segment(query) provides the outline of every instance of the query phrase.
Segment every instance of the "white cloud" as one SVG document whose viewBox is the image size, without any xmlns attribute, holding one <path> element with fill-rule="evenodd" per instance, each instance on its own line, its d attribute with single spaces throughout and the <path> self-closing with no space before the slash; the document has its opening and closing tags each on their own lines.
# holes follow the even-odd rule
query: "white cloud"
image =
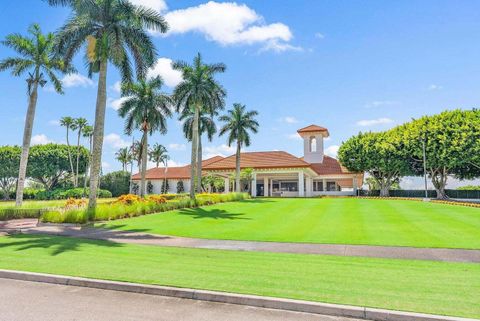
<svg viewBox="0 0 480 321">
<path fill-rule="evenodd" d="M 287 50 L 299 50 L 299 47 L 293 46 L 287 43 L 294 37 L 289 27 L 282 23 L 278 23 L 266 24 L 263 17 L 244 4 L 238 4 L 234 2 L 225 2 L 221 3 L 213 1 L 212 1 L 193 7 L 168 12 L 165 16 L 170 28 L 168 35 L 192 32 L 203 34 L 207 40 L 215 42 L 223 45 L 231 45 L 242 44 L 246 45 L 257 44 L 264 44 L 266 50 L 284 51 Z"/>
<path fill-rule="evenodd" d="M 365 120 L 361 120 L 356 123 L 359 126 L 365 127 L 379 125 L 389 124 L 393 122 L 393 120 L 389 118 L 379 118 L 377 119 Z"/>
<path fill-rule="evenodd" d="M 315 37 L 319 39 L 324 39 L 325 37 L 325 35 L 319 32 L 317 32 L 316 34 L 315 32 Z"/>
<path fill-rule="evenodd" d="M 121 81 L 119 81 L 115 82 L 111 87 L 110 85 L 110 89 L 119 94 L 121 91 Z"/>
<path fill-rule="evenodd" d="M 48 138 L 45 134 L 37 134 L 39 135 L 34 135 L 31 139 L 31 145 L 44 145 L 49 143 L 53 143 L 53 141 Z"/>
<path fill-rule="evenodd" d="M 398 101 L 385 100 L 381 101 L 373 101 L 366 104 L 365 105 L 366 108 L 371 108 L 387 106 L 399 105 L 401 103 Z"/>
<path fill-rule="evenodd" d="M 333 145 L 328 147 L 324 150 L 324 152 L 325 154 L 332 157 L 336 158 L 338 153 L 339 147 L 338 145 Z"/>
<path fill-rule="evenodd" d="M 208 146 L 203 148 L 204 154 L 203 156 L 206 160 L 206 158 L 210 158 L 215 156 L 219 156 L 226 157 L 231 155 L 235 153 L 236 151 L 235 147 L 233 146 L 229 146 L 225 144 L 221 144 L 223 145 L 215 146 Z"/>
<path fill-rule="evenodd" d="M 121 107 L 122 103 L 128 99 L 130 97 L 121 97 L 117 99 L 114 99 L 109 97 L 107 100 L 107 103 L 108 107 L 113 108 L 111 109 L 117 110 Z"/>
<path fill-rule="evenodd" d="M 138 5 L 145 6 L 145 7 L 153 9 L 159 12 L 165 11 L 167 9 L 167 5 L 165 1 L 163 0 L 130 0 L 131 3 L 135 5 Z"/>
<path fill-rule="evenodd" d="M 433 91 L 437 90 L 441 90 L 443 87 L 439 85 L 433 84 L 431 84 L 428 88 L 428 90 Z"/>
<path fill-rule="evenodd" d="M 187 145 L 183 144 L 172 143 L 168 145 L 168 148 L 171 150 L 178 151 L 182 151 L 186 150 L 186 146 Z"/>
<path fill-rule="evenodd" d="M 159 58 L 156 63 L 153 67 L 149 69 L 148 74 L 149 78 L 155 77 L 159 75 L 164 80 L 165 84 L 169 87 L 174 87 L 179 84 L 182 80 L 182 72 L 172 69 L 172 60 L 168 58 Z"/>
<path fill-rule="evenodd" d="M 121 136 L 115 133 L 110 133 L 112 134 L 109 134 L 104 137 L 104 144 L 106 144 L 115 149 L 117 149 L 125 147 L 129 147 L 131 144 L 131 143 L 121 138 Z"/>
<path fill-rule="evenodd" d="M 292 133 L 294 134 L 290 134 L 286 136 L 288 139 L 295 140 L 302 140 L 302 137 L 297 133 Z"/>
<path fill-rule="evenodd" d="M 278 121 L 284 122 L 290 124 L 298 123 L 298 121 L 295 117 L 291 116 L 286 116 L 278 119 L 280 120 Z"/>
<path fill-rule="evenodd" d="M 92 80 L 80 74 L 68 74 L 63 77 L 61 81 L 64 87 L 68 88 L 73 87 L 86 87 L 93 86 L 94 84 Z"/>
</svg>

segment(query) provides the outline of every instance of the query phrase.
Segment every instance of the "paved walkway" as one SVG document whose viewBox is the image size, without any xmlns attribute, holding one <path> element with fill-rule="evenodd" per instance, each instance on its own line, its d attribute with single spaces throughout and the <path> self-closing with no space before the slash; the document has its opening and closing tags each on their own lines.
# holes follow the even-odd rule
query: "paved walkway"
<svg viewBox="0 0 480 321">
<path fill-rule="evenodd" d="M 356 321 L 354 319 L 261 308 L 228 304 L 133 293 L 60 285 L 23 281 L 0 279 L 0 320 L 19 321 L 29 320 L 48 321 L 88 320 L 93 321 L 141 320 L 150 321 L 205 321 L 218 320 L 241 321 L 253 320 L 264 321 Z M 21 304 L 17 302 L 28 302 L 28 304 Z"/>
<path fill-rule="evenodd" d="M 91 239 L 106 240 L 119 243 L 124 243 L 148 245 L 228 250 L 247 251 L 259 251 L 284 253 L 308 254 L 365 257 L 429 260 L 439 261 L 480 263 L 480 250 L 447 249 L 435 248 L 394 247 L 386 246 L 349 245 L 333 244 L 293 243 L 221 240 L 216 240 L 166 236 L 115 230 L 88 228 L 82 228 L 77 226 L 49 225 L 36 226 L 36 220 L 16 220 L 3 225 L 3 231 L 30 234 L 43 234 L 74 237 Z M 2 226 L 0 226 L 0 234 L 2 231 Z"/>
</svg>

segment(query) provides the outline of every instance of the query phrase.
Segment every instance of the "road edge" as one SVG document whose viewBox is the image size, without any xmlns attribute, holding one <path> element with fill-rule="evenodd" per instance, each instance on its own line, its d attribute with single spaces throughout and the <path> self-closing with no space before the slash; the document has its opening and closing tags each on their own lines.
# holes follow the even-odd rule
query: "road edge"
<svg viewBox="0 0 480 321">
<path fill-rule="evenodd" d="M 40 273 L 0 269 L 0 278 L 36 282 L 101 289 L 180 298 L 231 304 L 243 305 L 273 309 L 343 317 L 347 317 L 379 321 L 473 321 L 479 319 L 473 319 L 427 314 L 354 306 L 307 301 L 250 295 L 213 291 L 152 285 L 75 277 Z"/>
</svg>

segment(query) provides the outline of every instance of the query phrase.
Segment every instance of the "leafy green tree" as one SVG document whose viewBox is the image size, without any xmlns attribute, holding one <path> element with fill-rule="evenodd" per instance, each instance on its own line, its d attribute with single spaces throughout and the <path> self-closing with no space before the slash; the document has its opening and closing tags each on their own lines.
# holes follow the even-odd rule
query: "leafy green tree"
<svg viewBox="0 0 480 321">
<path fill-rule="evenodd" d="M 224 179 L 218 176 L 211 173 L 206 174 L 202 179 L 202 185 L 206 187 L 208 192 L 215 191 L 213 192 L 218 192 L 224 188 Z"/>
<path fill-rule="evenodd" d="M 42 184 L 46 190 L 52 190 L 59 186 L 61 182 L 71 178 L 70 167 L 68 153 L 71 152 L 76 152 L 76 148 L 74 146 L 70 146 L 57 144 L 48 144 L 44 145 L 40 145 L 32 146 L 29 158 L 29 164 L 27 170 L 27 175 L 35 181 Z M 88 160 L 88 152 L 86 148 L 81 147 L 80 152 L 80 168 L 84 169 Z"/>
<path fill-rule="evenodd" d="M 377 180 L 373 177 L 367 177 L 365 180 L 366 185 L 367 184 L 369 192 L 370 191 L 375 191 L 380 190 L 380 187 Z M 400 177 L 399 180 L 392 183 L 389 189 L 390 190 L 400 190 Z"/>
<path fill-rule="evenodd" d="M 250 193 L 252 189 L 253 173 L 253 168 L 246 168 L 242 170 L 241 169 L 240 177 L 242 182 L 248 186 L 248 192 Z"/>
<path fill-rule="evenodd" d="M 26 80 L 27 84 L 28 106 L 25 122 L 23 137 L 22 150 L 18 175 L 18 179 L 16 197 L 16 206 L 21 206 L 23 199 L 23 193 L 25 182 L 32 132 L 34 121 L 38 95 L 38 86 L 43 87 L 50 81 L 55 91 L 63 95 L 63 93 L 61 81 L 57 78 L 57 74 L 70 71 L 72 70 L 67 68 L 63 61 L 53 55 L 54 49 L 54 33 L 42 34 L 39 24 L 33 24 L 28 30 L 31 37 L 26 37 L 19 34 L 13 34 L 9 35 L 1 43 L 17 52 L 19 57 L 6 58 L 0 61 L 0 71 L 4 71 L 10 69 L 13 76 L 21 76 L 28 72 Z"/>
<path fill-rule="evenodd" d="M 159 167 L 160 163 L 162 163 L 165 167 L 167 166 L 167 162 L 169 159 L 168 153 L 167 149 L 163 145 L 156 143 L 150 151 L 148 152 L 149 160 L 155 163 L 157 168 Z"/>
<path fill-rule="evenodd" d="M 409 167 L 407 162 L 403 159 L 401 149 L 393 140 L 394 134 L 390 132 L 370 133 L 360 133 L 344 142 L 339 149 L 338 154 L 340 163 L 349 170 L 355 172 L 366 172 L 375 180 L 380 192 L 380 196 L 385 197 L 389 197 L 389 191 L 393 185 L 399 182 L 399 178 L 409 173 Z"/>
<path fill-rule="evenodd" d="M 17 181 L 18 169 L 21 153 L 21 148 L 17 146 L 2 146 L 0 149 L 0 188 L 2 192 L 4 199 L 8 200 L 10 198 L 10 194 L 15 187 L 16 181 Z"/>
<path fill-rule="evenodd" d="M 162 181 L 161 192 L 163 194 L 167 194 L 169 190 L 169 183 L 168 179 L 164 179 L 166 180 Z"/>
<path fill-rule="evenodd" d="M 214 109 L 209 111 L 209 113 L 202 109 L 199 115 L 198 147 L 197 160 L 197 166 L 196 170 L 197 176 L 197 182 L 202 182 L 202 135 L 206 133 L 208 141 L 212 141 L 213 137 L 217 131 L 216 125 L 213 117 L 217 116 L 218 114 L 217 110 Z M 181 114 L 179 118 L 180 121 L 183 121 L 183 132 L 185 137 L 188 141 L 192 142 L 193 132 L 193 125 L 195 118 L 195 113 L 190 109 L 184 109 Z"/>
<path fill-rule="evenodd" d="M 180 61 L 173 63 L 173 68 L 182 72 L 182 82 L 178 84 L 174 91 L 174 96 L 176 107 L 176 111 L 182 114 L 191 112 L 194 116 L 192 126 L 191 172 L 191 179 L 190 198 L 195 199 L 195 188 L 199 193 L 201 190 L 201 173 L 197 169 L 198 165 L 201 161 L 202 156 L 199 152 L 199 133 L 200 115 L 204 112 L 211 114 L 215 111 L 224 107 L 226 93 L 222 86 L 214 78 L 216 74 L 222 73 L 226 70 L 226 66 L 222 63 L 212 64 L 204 64 L 199 52 L 194 59 L 193 65 Z"/>
<path fill-rule="evenodd" d="M 236 141 L 236 173 L 235 177 L 236 189 L 238 193 L 241 189 L 240 182 L 241 178 L 240 174 L 241 148 L 244 146 L 250 146 L 251 141 L 249 132 L 257 133 L 259 125 L 255 118 L 258 114 L 258 112 L 254 110 L 250 111 L 246 111 L 245 105 L 235 103 L 232 109 L 228 111 L 227 115 L 224 115 L 219 118 L 220 121 L 225 123 L 220 130 L 220 136 L 228 133 L 227 143 L 229 147 Z"/>
<path fill-rule="evenodd" d="M 122 164 L 122 171 L 126 172 L 127 170 L 127 166 L 132 160 L 132 156 L 128 147 L 123 147 L 125 148 L 120 148 L 116 153 L 115 155 L 117 160 Z"/>
<path fill-rule="evenodd" d="M 146 75 L 148 68 L 154 64 L 156 56 L 156 51 L 147 30 L 166 32 L 168 28 L 166 21 L 157 11 L 122 0 L 92 0 L 88 1 L 70 0 L 47 0 L 50 5 L 71 7 L 72 15 L 60 29 L 58 33 L 57 52 L 63 56 L 66 62 L 70 62 L 76 53 L 86 45 L 86 58 L 89 76 L 95 73 L 99 74 L 93 141 L 90 182 L 89 209 L 95 208 L 96 204 L 98 181 L 100 177 L 106 103 L 106 89 L 107 67 L 109 62 L 119 69 L 123 83 L 129 83 L 132 79 L 132 65 L 129 57 L 132 56 L 135 63 L 137 78 L 141 79 Z"/>
<path fill-rule="evenodd" d="M 475 166 L 478 160 L 480 149 L 480 110 L 460 110 L 456 109 L 431 116 L 425 116 L 407 123 L 392 130 L 396 147 L 403 152 L 403 158 L 410 166 L 411 171 L 416 175 L 423 175 L 423 144 L 425 144 L 426 164 L 427 172 L 437 193 L 437 199 L 448 199 L 445 189 L 449 175 L 462 179 L 468 179 L 480 176 L 480 168 Z"/>
<path fill-rule="evenodd" d="M 172 101 L 169 95 L 159 92 L 163 84 L 160 76 L 149 80 L 140 80 L 138 83 L 130 84 L 123 89 L 127 98 L 122 104 L 118 111 L 119 115 L 125 119 L 125 132 L 130 136 L 135 128 L 142 132 L 142 152 L 141 171 L 140 196 L 144 197 L 146 190 L 146 181 L 148 136 L 157 131 L 164 135 L 167 130 L 166 118 L 171 116 L 170 106 L 172 105 Z"/>
<path fill-rule="evenodd" d="M 128 194 L 129 192 L 130 177 L 131 177 L 129 173 L 125 171 L 115 171 L 102 176 L 100 187 L 101 189 L 110 191 L 113 197 L 117 197 L 121 195 Z"/>
</svg>

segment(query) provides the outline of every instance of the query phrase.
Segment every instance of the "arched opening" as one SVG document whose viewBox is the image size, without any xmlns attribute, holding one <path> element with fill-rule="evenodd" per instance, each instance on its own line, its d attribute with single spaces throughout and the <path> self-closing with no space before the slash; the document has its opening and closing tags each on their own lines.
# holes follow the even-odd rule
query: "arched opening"
<svg viewBox="0 0 480 321">
<path fill-rule="evenodd" d="M 309 146 L 310 152 L 316 152 L 317 150 L 317 139 L 313 136 L 311 137 L 310 138 L 310 142 Z"/>
</svg>

